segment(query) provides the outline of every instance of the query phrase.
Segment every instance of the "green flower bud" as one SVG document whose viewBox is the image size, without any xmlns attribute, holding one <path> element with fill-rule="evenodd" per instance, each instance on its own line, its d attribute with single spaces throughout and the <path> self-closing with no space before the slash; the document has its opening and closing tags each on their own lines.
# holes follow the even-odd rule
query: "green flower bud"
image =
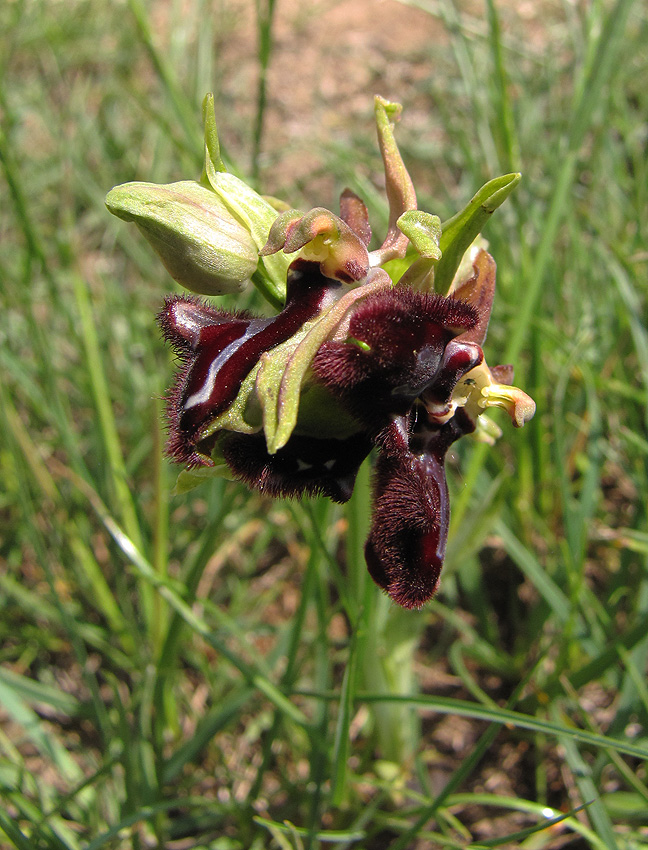
<svg viewBox="0 0 648 850">
<path fill-rule="evenodd" d="M 135 223 L 159 256 L 169 273 L 179 284 L 192 292 L 209 295 L 218 295 L 242 291 L 257 268 L 259 252 L 247 227 L 236 218 L 216 193 L 194 181 L 183 181 L 166 185 L 134 182 L 114 187 L 106 196 L 106 205 L 109 211 L 118 217 Z"/>
</svg>

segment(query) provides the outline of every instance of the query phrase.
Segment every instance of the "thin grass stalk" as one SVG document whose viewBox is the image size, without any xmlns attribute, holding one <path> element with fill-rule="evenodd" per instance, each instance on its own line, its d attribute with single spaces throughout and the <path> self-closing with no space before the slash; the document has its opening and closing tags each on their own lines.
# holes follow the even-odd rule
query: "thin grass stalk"
<svg viewBox="0 0 648 850">
<path fill-rule="evenodd" d="M 360 608 L 358 598 L 355 594 L 353 581 L 356 577 L 348 568 L 346 576 L 341 570 L 336 556 L 330 551 L 324 539 L 324 533 L 325 529 L 320 527 L 316 514 L 309 501 L 300 506 L 291 506 L 291 511 L 302 534 L 309 544 L 311 551 L 317 550 L 324 559 L 341 603 L 350 625 L 354 628 L 357 624 Z M 349 533 L 355 533 L 353 524 L 347 526 L 347 540 Z M 306 516 L 308 521 L 303 520 L 301 516 L 302 511 Z M 356 510 L 350 504 L 346 510 Z M 364 578 L 364 573 L 361 579 L 358 575 L 357 580 L 361 582 Z"/>
<path fill-rule="evenodd" d="M 303 637 L 303 630 L 308 608 L 313 604 L 313 596 L 318 569 L 321 556 L 318 547 L 311 545 L 309 558 L 303 583 L 299 607 L 291 627 L 288 646 L 286 669 L 279 684 L 283 693 L 288 693 L 292 690 L 298 674 L 297 654 Z M 249 795 L 250 800 L 256 799 L 261 791 L 263 779 L 270 766 L 273 757 L 272 750 L 273 743 L 278 736 L 283 724 L 283 717 L 281 713 L 275 710 L 272 723 L 262 742 L 262 759 Z"/>
<path fill-rule="evenodd" d="M 489 31 L 489 40 L 494 77 L 494 94 L 490 105 L 495 107 L 495 118 L 493 129 L 499 153 L 499 162 L 500 170 L 504 173 L 511 173 L 520 171 L 520 151 L 509 90 L 510 86 L 503 55 L 502 36 L 496 4 L 493 0 L 487 0 L 486 6 Z M 517 194 L 513 193 L 511 200 L 517 207 Z"/>
<path fill-rule="evenodd" d="M 525 276 L 526 285 L 516 311 L 516 320 L 511 329 L 502 362 L 516 362 L 526 340 L 560 226 L 569 210 L 576 166 L 585 135 L 601 102 L 603 87 L 616 70 L 615 62 L 622 45 L 623 32 L 634 0 L 618 0 L 604 21 L 597 38 L 597 30 L 592 28 L 589 34 L 595 50 L 596 60 L 585 74 L 581 71 L 580 79 L 585 79 L 585 84 L 575 86 L 578 93 L 572 112 L 573 117 L 565 139 L 564 150 L 560 152 L 559 166 L 551 201 L 541 233 L 541 240 Z M 488 449 L 484 444 L 474 450 L 464 475 L 465 487 L 453 504 L 453 527 L 460 527 L 462 519 L 469 507 L 473 487 L 486 460 Z"/>
<path fill-rule="evenodd" d="M 600 798 L 600 791 L 592 776 L 592 769 L 582 756 L 574 742 L 563 738 L 561 743 L 568 763 L 574 777 L 581 799 L 586 805 L 586 811 L 594 832 L 602 841 L 605 847 L 611 850 L 619 850 L 614 828 L 604 805 Z M 552 714 L 556 719 L 559 714 L 558 706 L 552 706 Z"/>
<path fill-rule="evenodd" d="M 126 652 L 134 652 L 135 645 L 126 620 L 90 548 L 83 538 L 83 531 L 72 517 L 61 520 L 61 526 L 73 557 L 77 560 L 92 590 L 94 601 L 107 619 L 112 631 L 119 636 Z M 41 459 L 39 450 L 22 424 L 13 403 L 0 383 L 0 398 L 4 398 L 3 411 L 6 422 L 5 433 L 10 433 L 32 474 L 47 505 L 51 506 L 56 516 L 63 515 L 63 498 L 50 472 Z"/>
<path fill-rule="evenodd" d="M 316 707 L 315 714 L 309 733 L 309 758 L 310 762 L 309 781 L 312 787 L 308 809 L 305 850 L 313 849 L 321 822 L 321 810 L 324 798 L 323 786 L 328 777 L 329 762 L 328 755 L 329 701 L 321 700 Z M 331 607 L 328 578 L 322 567 L 322 560 L 318 559 L 313 592 L 313 598 L 317 618 L 316 637 L 314 644 L 314 680 L 321 687 L 328 688 L 332 680 L 332 661 L 327 632 Z M 320 499 L 315 508 L 320 526 L 324 526 L 330 507 Z"/>
<path fill-rule="evenodd" d="M 70 478 L 80 491 L 88 500 L 91 506 L 116 544 L 140 576 L 149 582 L 181 617 L 190 628 L 240 671 L 247 682 L 257 688 L 278 708 L 299 725 L 308 726 L 308 718 L 284 696 L 272 682 L 259 670 L 257 665 L 248 663 L 231 650 L 226 642 L 215 635 L 204 619 L 198 616 L 178 594 L 173 584 L 162 579 L 113 518 L 99 497 L 86 482 L 71 474 Z"/>
<path fill-rule="evenodd" d="M 178 669 L 182 635 L 187 630 L 187 624 L 179 611 L 172 609 L 167 620 L 166 629 L 156 662 L 157 673 L 153 701 L 156 713 L 160 718 L 156 728 L 162 737 L 156 737 L 158 749 L 160 767 L 162 766 L 163 734 L 165 726 L 177 727 L 177 712 L 175 703 L 169 696 L 172 690 L 171 686 Z M 193 602 L 200 579 L 221 533 L 221 524 L 217 518 L 228 514 L 234 496 L 231 492 L 228 499 L 223 500 L 223 482 L 213 488 L 217 495 L 217 504 L 222 507 L 221 511 L 217 510 L 208 515 L 208 522 L 193 556 L 189 560 L 182 578 L 184 600 L 189 604 Z"/>
<path fill-rule="evenodd" d="M 170 494 L 168 483 L 168 470 L 164 452 L 165 435 L 162 423 L 163 419 L 160 400 L 156 400 L 154 407 L 155 412 L 154 443 L 153 449 L 155 490 L 154 504 L 153 551 L 153 567 L 163 580 L 168 579 L 169 522 Z M 169 614 L 168 609 L 159 595 L 155 596 L 154 604 L 152 634 L 155 656 L 159 656 L 168 623 Z"/>
<path fill-rule="evenodd" d="M 141 531 L 132 495 L 128 486 L 126 470 L 115 419 L 100 349 L 96 327 L 90 303 L 87 286 L 80 274 L 73 274 L 74 292 L 80 319 L 81 333 L 86 355 L 89 379 L 97 409 L 104 447 L 106 451 L 115 500 L 127 534 L 138 550 L 143 548 Z"/>
<path fill-rule="evenodd" d="M 196 121 L 196 112 L 184 94 L 177 80 L 172 66 L 155 44 L 148 14 L 144 3 L 140 0 L 128 0 L 128 5 L 136 25 L 136 31 L 148 55 L 161 83 L 162 88 L 166 93 L 176 114 L 177 122 L 184 133 L 186 137 L 188 151 L 194 152 L 203 148 L 203 140 Z"/>
<path fill-rule="evenodd" d="M 540 244 L 535 255 L 504 356 L 505 362 L 516 362 L 522 348 L 544 280 L 559 228 L 570 208 L 570 193 L 582 143 L 591 125 L 596 110 L 604 103 L 603 90 L 619 67 L 618 58 L 623 46 L 623 37 L 628 17 L 635 0 L 618 0 L 603 21 L 598 21 L 600 27 L 591 26 L 589 48 L 595 55 L 589 67 L 582 70 L 576 87 L 577 95 L 571 112 L 572 118 L 565 139 L 565 149 L 558 153 L 561 164 L 557 176 L 550 206 L 546 216 Z"/>
<path fill-rule="evenodd" d="M 254 181 L 258 181 L 260 169 L 260 158 L 267 104 L 267 82 L 268 70 L 273 48 L 273 35 L 272 31 L 275 9 L 275 0 L 255 0 L 257 28 L 258 60 L 259 74 L 257 87 L 256 110 L 253 138 L 253 146 L 251 160 L 251 174 Z"/>
<path fill-rule="evenodd" d="M 49 388 L 48 401 L 48 413 L 54 420 L 70 461 L 78 473 L 87 475 L 87 470 L 78 450 L 78 441 L 72 425 L 73 418 L 67 401 L 60 390 L 59 377 L 55 372 L 42 325 L 35 318 L 29 296 L 36 272 L 35 267 L 39 269 L 47 283 L 53 305 L 63 306 L 42 239 L 23 190 L 19 166 L 11 148 L 10 140 L 0 127 L 0 159 L 10 191 L 10 196 L 17 221 L 26 243 L 22 278 L 17 284 L 29 326 L 30 336 L 38 356 L 38 362 L 43 371 L 42 383 Z M 11 118 L 11 111 L 0 85 L 0 106 L 7 117 L 7 124 Z"/>
<path fill-rule="evenodd" d="M 439 795 L 428 805 L 424 809 L 410 829 L 403 833 L 392 846 L 389 850 L 407 850 L 411 842 L 425 826 L 440 810 L 450 797 L 466 780 L 472 773 L 493 744 L 502 727 L 502 723 L 492 723 L 481 736 L 477 744 L 469 755 L 454 772 Z M 507 702 L 506 710 L 513 709 L 518 702 L 528 683 L 533 677 L 540 664 L 540 658 L 527 674 L 519 683 Z M 492 703 L 489 707 L 496 713 L 501 709 Z"/>
</svg>

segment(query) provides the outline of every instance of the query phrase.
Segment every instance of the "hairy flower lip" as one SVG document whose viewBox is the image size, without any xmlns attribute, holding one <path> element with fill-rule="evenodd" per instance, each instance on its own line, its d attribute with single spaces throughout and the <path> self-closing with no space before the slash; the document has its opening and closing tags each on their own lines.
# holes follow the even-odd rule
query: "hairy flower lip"
<svg viewBox="0 0 648 850">
<path fill-rule="evenodd" d="M 409 609 L 419 609 L 436 593 L 445 554 L 450 514 L 449 499 L 444 466 L 445 456 L 451 444 L 474 428 L 470 419 L 461 412 L 446 424 L 441 426 L 419 419 L 414 409 L 409 415 L 395 418 L 380 439 L 380 454 L 375 469 L 372 525 L 365 548 L 365 556 L 372 579 L 398 604 Z"/>
<path fill-rule="evenodd" d="M 473 326 L 477 319 L 472 307 L 457 300 L 435 295 L 427 295 L 396 287 L 381 292 L 360 303 L 351 316 L 348 332 L 355 342 L 350 344 L 339 338 L 334 338 L 323 344 L 313 362 L 313 370 L 318 380 L 341 400 L 362 425 L 375 435 L 382 431 L 393 416 L 404 414 L 411 408 L 420 392 L 431 391 L 436 387 L 444 398 L 450 395 L 460 373 L 455 374 L 462 365 L 465 372 L 481 355 L 481 349 L 471 343 L 456 343 L 457 334 Z"/>
</svg>

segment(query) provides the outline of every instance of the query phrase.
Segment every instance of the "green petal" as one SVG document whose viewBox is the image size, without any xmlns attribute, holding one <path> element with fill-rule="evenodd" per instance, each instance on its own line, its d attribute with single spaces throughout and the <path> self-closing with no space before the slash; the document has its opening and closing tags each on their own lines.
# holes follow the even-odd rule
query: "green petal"
<svg viewBox="0 0 648 850">
<path fill-rule="evenodd" d="M 402 214 L 397 221 L 398 228 L 406 235 L 419 255 L 426 259 L 439 260 L 442 255 L 439 244 L 442 233 L 440 220 L 438 216 L 419 210 L 411 210 Z"/>
</svg>

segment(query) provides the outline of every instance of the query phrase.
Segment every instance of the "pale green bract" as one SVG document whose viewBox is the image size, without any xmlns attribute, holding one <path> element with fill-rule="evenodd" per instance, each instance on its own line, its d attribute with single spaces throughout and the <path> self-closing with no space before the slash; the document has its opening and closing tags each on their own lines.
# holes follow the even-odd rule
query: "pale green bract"
<svg viewBox="0 0 648 850">
<path fill-rule="evenodd" d="M 258 265 L 258 250 L 250 232 L 230 210 L 227 205 L 217 194 L 194 181 L 182 181 L 165 185 L 137 182 L 126 183 L 113 188 L 108 194 L 105 201 L 108 210 L 121 219 L 134 222 L 161 259 L 166 269 L 176 282 L 190 291 L 202 294 L 217 295 L 239 292 L 247 286 Z"/>
</svg>

